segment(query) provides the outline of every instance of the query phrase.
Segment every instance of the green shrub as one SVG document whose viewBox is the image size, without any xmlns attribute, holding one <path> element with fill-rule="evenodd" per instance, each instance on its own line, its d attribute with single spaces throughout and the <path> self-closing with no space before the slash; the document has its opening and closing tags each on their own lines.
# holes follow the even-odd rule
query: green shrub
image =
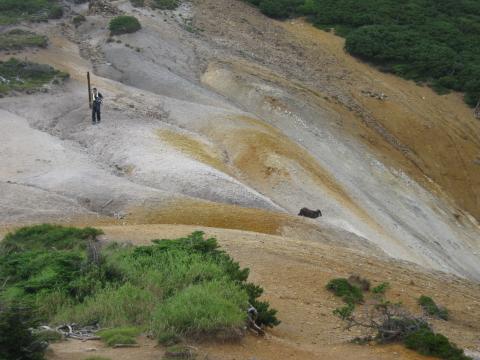
<svg viewBox="0 0 480 360">
<path fill-rule="evenodd" d="M 47 37 L 42 35 L 38 35 L 32 32 L 19 29 L 14 29 L 7 32 L 0 34 L 0 50 L 17 50 L 22 49 L 26 47 L 46 47 L 48 41 Z"/>
<path fill-rule="evenodd" d="M 452 360 L 472 360 L 471 358 L 465 355 L 463 350 L 459 348 L 448 340 L 443 334 L 436 334 L 432 331 L 430 329 L 424 328 L 408 335 L 405 340 L 406 347 L 416 351 L 423 355 L 437 357 L 441 359 Z"/>
<path fill-rule="evenodd" d="M 53 5 L 49 10 L 49 11 L 48 15 L 49 19 L 58 19 L 62 18 L 63 14 L 63 10 L 62 6 L 58 5 Z"/>
<path fill-rule="evenodd" d="M 0 304 L 0 347 L 1 351 L 0 356 L 1 359 L 44 360 L 44 352 L 47 344 L 41 341 L 38 337 L 29 330 L 38 324 L 33 320 L 34 318 L 31 309 L 16 305 L 12 306 L 8 306 L 4 304 Z"/>
<path fill-rule="evenodd" d="M 179 0 L 154 0 L 153 5 L 154 8 L 156 8 L 164 10 L 173 10 L 177 8 L 179 6 L 180 2 Z"/>
<path fill-rule="evenodd" d="M 236 337 L 246 321 L 246 311 L 248 303 L 247 295 L 236 285 L 223 281 L 193 285 L 185 289 L 158 306 L 153 315 L 153 332 L 158 336 L 166 333 L 180 336 L 199 337 L 210 335 L 219 335 L 223 337 Z"/>
<path fill-rule="evenodd" d="M 377 294 L 385 294 L 386 291 L 390 288 L 390 284 L 387 282 L 382 282 L 382 283 L 373 288 L 372 289 L 372 293 Z"/>
<path fill-rule="evenodd" d="M 60 250 L 67 250 L 79 248 L 84 250 L 89 240 L 95 238 L 104 233 L 100 230 L 92 228 L 78 228 L 47 224 L 38 225 L 21 228 L 12 233 L 7 234 L 1 243 L 0 250 L 9 252 L 16 251 L 53 249 Z"/>
<path fill-rule="evenodd" d="M 351 317 L 354 311 L 355 307 L 355 305 L 351 303 L 347 304 L 347 305 L 340 308 L 338 308 L 334 309 L 333 314 L 337 316 L 343 320 L 345 320 Z"/>
<path fill-rule="evenodd" d="M 114 18 L 110 21 L 109 28 L 111 34 L 116 35 L 136 32 L 141 29 L 141 25 L 137 18 L 132 16 L 122 15 Z"/>
<path fill-rule="evenodd" d="M 86 17 L 83 15 L 80 14 L 75 16 L 72 19 L 72 21 L 75 26 L 76 27 L 80 26 L 82 23 L 86 21 Z"/>
<path fill-rule="evenodd" d="M 342 298 L 345 303 L 350 304 L 358 304 L 363 303 L 364 299 L 361 289 L 355 286 L 350 284 L 347 279 L 343 278 L 332 279 L 327 285 L 326 288 L 337 296 Z"/>
<path fill-rule="evenodd" d="M 446 308 L 438 307 L 434 300 L 430 297 L 422 295 L 418 300 L 419 305 L 421 306 L 426 313 L 430 315 L 444 320 L 448 320 L 449 316 L 448 311 Z"/>
</svg>

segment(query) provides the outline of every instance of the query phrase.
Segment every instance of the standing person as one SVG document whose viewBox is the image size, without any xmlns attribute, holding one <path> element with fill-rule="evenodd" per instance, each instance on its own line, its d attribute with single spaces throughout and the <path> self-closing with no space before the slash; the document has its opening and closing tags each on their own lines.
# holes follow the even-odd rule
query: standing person
<svg viewBox="0 0 480 360">
<path fill-rule="evenodd" d="M 95 124 L 100 123 L 101 119 L 101 105 L 103 101 L 103 97 L 101 93 L 98 92 L 96 88 L 93 88 L 92 109 L 92 124 Z"/>
</svg>

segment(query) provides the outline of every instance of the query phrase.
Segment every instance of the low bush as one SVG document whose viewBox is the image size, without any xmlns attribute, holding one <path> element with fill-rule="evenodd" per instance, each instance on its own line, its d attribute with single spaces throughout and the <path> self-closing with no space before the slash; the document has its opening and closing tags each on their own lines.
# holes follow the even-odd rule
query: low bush
<svg viewBox="0 0 480 360">
<path fill-rule="evenodd" d="M 372 289 L 372 293 L 377 294 L 383 295 L 390 287 L 390 284 L 387 282 L 382 282 L 382 283 L 373 288 Z"/>
<path fill-rule="evenodd" d="M 75 16 L 72 19 L 72 21 L 75 26 L 76 27 L 80 26 L 82 23 L 86 21 L 86 17 L 83 15 L 80 14 Z"/>
<path fill-rule="evenodd" d="M 62 18 L 63 14 L 63 7 L 59 5 L 53 5 L 49 10 L 48 14 L 48 18 L 51 19 L 58 19 Z"/>
<path fill-rule="evenodd" d="M 109 25 L 109 29 L 112 35 L 117 35 L 129 33 L 133 33 L 141 29 L 141 25 L 137 18 L 132 16 L 122 15 L 114 18 L 110 21 Z"/>
<path fill-rule="evenodd" d="M 103 234 L 101 230 L 90 228 L 78 228 L 47 224 L 38 225 L 21 228 L 14 232 L 6 235 L 0 245 L 0 250 L 8 252 L 16 252 L 28 250 L 30 251 L 35 250 L 53 249 L 58 250 L 85 249 L 89 240 Z"/>
<path fill-rule="evenodd" d="M 358 275 L 351 275 L 350 277 L 349 275 L 348 281 L 350 284 L 359 288 L 363 291 L 369 291 L 371 285 L 369 280 Z"/>
<path fill-rule="evenodd" d="M 418 300 L 419 305 L 420 305 L 427 314 L 444 320 L 448 320 L 449 316 L 448 310 L 446 308 L 440 307 L 436 304 L 434 300 L 430 297 L 422 295 Z"/>
<path fill-rule="evenodd" d="M 177 8 L 179 6 L 180 2 L 179 0 L 154 0 L 153 3 L 153 7 L 156 8 L 164 10 L 173 10 Z"/>
<path fill-rule="evenodd" d="M 4 62 L 0 61 L 0 93 L 7 93 L 11 91 L 28 91 L 37 89 L 48 83 L 57 80 L 63 81 L 69 75 L 56 70 L 51 66 L 22 61 L 12 58 L 9 60 Z"/>
<path fill-rule="evenodd" d="M 465 355 L 463 349 L 458 348 L 455 344 L 451 343 L 443 334 L 434 333 L 431 329 L 423 328 L 408 335 L 405 339 L 405 344 L 407 348 L 414 350 L 423 355 L 437 357 L 441 359 L 452 360 L 471 360 L 473 359 Z"/>
<path fill-rule="evenodd" d="M 326 286 L 327 289 L 332 292 L 337 296 L 342 298 L 342 300 L 348 304 L 358 304 L 363 303 L 364 299 L 361 289 L 354 285 L 350 284 L 348 280 L 344 278 L 338 278 L 330 281 Z"/>
<path fill-rule="evenodd" d="M 48 40 L 46 36 L 36 34 L 32 32 L 19 29 L 14 29 L 7 32 L 0 33 L 0 50 L 17 50 L 22 49 L 26 47 L 47 47 Z"/>
</svg>

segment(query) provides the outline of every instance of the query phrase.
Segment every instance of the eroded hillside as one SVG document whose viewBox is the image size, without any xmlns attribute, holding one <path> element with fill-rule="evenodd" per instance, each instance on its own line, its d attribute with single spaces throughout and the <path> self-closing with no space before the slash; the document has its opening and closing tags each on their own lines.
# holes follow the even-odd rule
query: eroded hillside
<svg viewBox="0 0 480 360">
<path fill-rule="evenodd" d="M 279 351 L 297 359 L 338 358 L 421 359 L 399 347 L 353 349 L 330 311 L 339 304 L 323 289 L 329 278 L 359 273 L 376 281 L 388 280 L 393 286 L 392 295 L 414 309 L 414 299 L 426 288 L 452 310 L 453 321 L 447 325 L 439 321 L 434 325 L 462 346 L 478 351 L 477 283 L 480 278 L 480 125 L 458 94 L 440 96 L 428 88 L 383 73 L 345 54 L 341 37 L 317 29 L 300 19 L 281 22 L 266 18 L 256 9 L 238 0 L 195 0 L 183 3 L 177 10 L 157 11 L 147 8 L 134 8 L 128 0 L 102 2 L 100 8 L 68 3 L 63 19 L 5 27 L 32 30 L 49 38 L 49 47 L 0 52 L 0 61 L 13 56 L 51 65 L 70 74 L 70 81 L 29 95 L 16 93 L 0 98 L 0 223 L 6 229 L 29 223 L 51 222 L 105 226 L 108 239 L 143 243 L 154 238 L 184 235 L 186 231 L 202 228 L 218 237 L 221 244 L 241 263 L 252 268 L 252 276 L 265 286 L 267 298 L 279 309 L 283 323 L 264 343 L 248 336 L 243 345 L 202 345 L 202 351 L 222 359 L 250 357 L 275 358 Z M 102 124 L 91 126 L 86 87 L 87 70 L 105 98 Z M 107 28 L 111 17 L 121 13 L 136 15 L 143 27 L 136 33 L 111 37 Z M 83 358 L 83 346 L 59 344 L 51 359 Z M 322 210 L 323 216 L 315 220 L 296 216 L 302 206 Z M 162 355 L 149 341 L 133 356 L 145 358 Z M 77 14 L 85 14 L 85 21 L 75 26 L 70 19 Z M 129 351 L 108 355 L 129 357 Z"/>
</svg>

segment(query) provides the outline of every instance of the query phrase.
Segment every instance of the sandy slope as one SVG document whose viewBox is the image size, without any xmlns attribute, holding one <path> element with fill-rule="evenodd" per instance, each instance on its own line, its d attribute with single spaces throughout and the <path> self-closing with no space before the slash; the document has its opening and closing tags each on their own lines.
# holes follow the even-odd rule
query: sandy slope
<svg viewBox="0 0 480 360">
<path fill-rule="evenodd" d="M 66 23 L 52 23 L 36 27 L 51 38 L 50 48 L 21 54 L 36 61 L 50 63 L 72 74 L 72 81 L 45 94 L 0 99 L 1 123 L 15 133 L 30 134 L 20 142 L 8 136 L 1 143 L 0 176 L 3 192 L 21 192 L 19 185 L 37 189 L 35 194 L 48 210 L 57 208 L 70 221 L 92 214 L 128 223 L 169 223 L 209 225 L 287 235 L 298 232 L 311 239 L 326 229 L 343 244 L 355 239 L 351 246 L 377 249 L 395 257 L 474 278 L 480 278 L 479 224 L 466 210 L 474 209 L 429 169 L 440 167 L 441 152 L 430 151 L 431 157 L 409 143 L 413 132 L 402 139 L 375 111 L 394 113 L 395 107 L 412 113 L 411 119 L 423 119 L 432 107 L 415 107 L 401 97 L 430 91 L 378 72 L 356 62 L 340 51 L 341 41 L 300 22 L 280 23 L 266 18 L 242 2 L 200 0 L 185 4 L 175 13 L 132 8 L 127 0 L 111 2 L 127 13 L 136 13 L 144 26 L 139 32 L 118 37 L 119 42 L 107 42 L 109 16 L 94 14 L 77 29 Z M 93 83 L 106 95 L 102 125 L 91 127 L 85 97 L 84 72 L 94 70 Z M 2 224 L 45 220 L 41 209 L 3 198 Z M 474 139 L 479 126 L 468 117 L 452 126 L 448 118 L 434 123 L 443 137 L 451 139 L 468 132 Z M 357 94 L 370 81 L 390 95 L 387 101 L 378 104 Z M 321 208 L 325 216 L 315 221 L 293 219 L 302 206 Z M 467 112 L 454 96 L 442 97 L 429 92 L 429 102 L 456 102 L 450 111 L 466 117 Z M 472 185 L 464 186 L 465 193 L 475 199 L 475 175 L 468 175 Z M 185 19 L 192 19 L 193 32 L 187 30 Z M 258 210 L 265 211 L 262 222 L 257 222 Z M 466 148 L 479 149 L 473 139 Z M 87 11 L 84 5 L 73 8 L 79 12 Z M 414 138 L 415 143 L 423 144 L 427 141 Z"/>
</svg>

